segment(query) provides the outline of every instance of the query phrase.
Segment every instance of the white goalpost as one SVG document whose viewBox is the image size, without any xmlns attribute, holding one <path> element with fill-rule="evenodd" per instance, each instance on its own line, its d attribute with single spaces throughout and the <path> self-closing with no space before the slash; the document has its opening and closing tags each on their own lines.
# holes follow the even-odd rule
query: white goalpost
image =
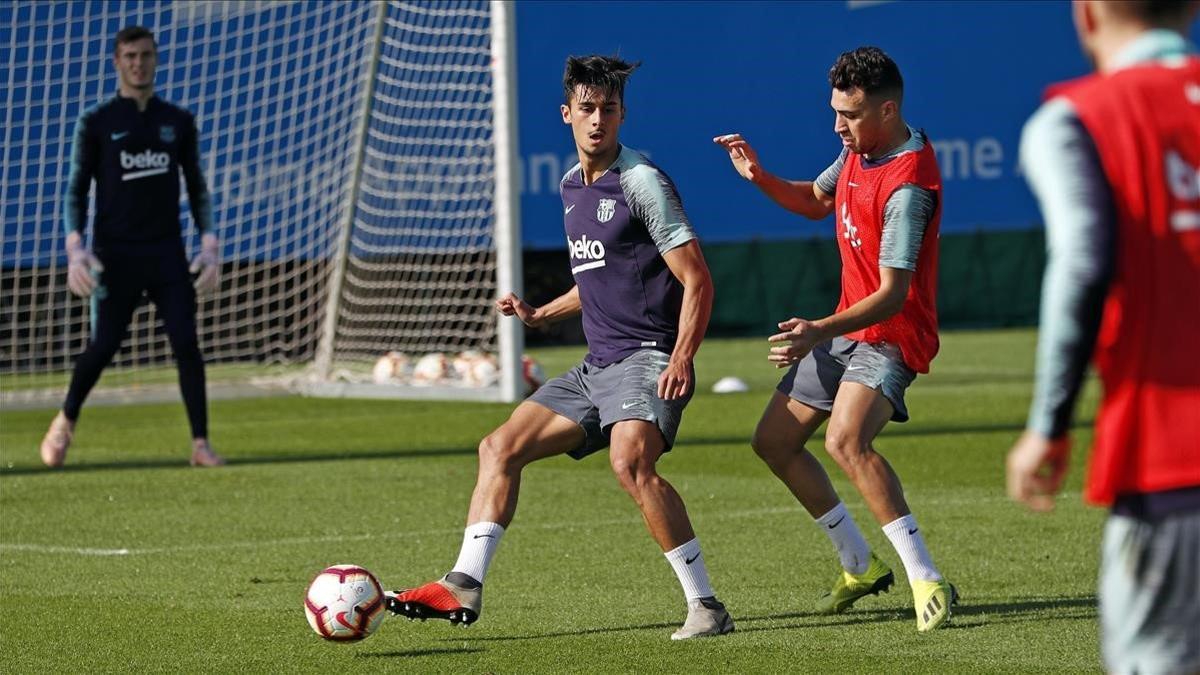
<svg viewBox="0 0 1200 675">
<path fill-rule="evenodd" d="M 514 401 L 523 395 L 521 324 L 493 312 L 493 299 L 521 287 L 513 4 L 480 0 L 425 2 L 225 1 L 23 2 L 0 7 L 0 26 L 8 26 L 12 38 L 0 50 L 5 147 L 0 163 L 3 227 L 0 249 L 0 406 L 55 405 L 63 394 L 74 358 L 87 343 L 91 309 L 67 292 L 62 209 L 74 121 L 84 110 L 116 93 L 110 57 L 113 35 L 126 25 L 143 24 L 155 31 L 161 53 L 156 93 L 194 112 L 224 260 L 220 291 L 200 303 L 198 323 L 212 397 L 287 390 L 314 395 Z M 89 401 L 161 400 L 178 397 L 169 345 L 148 302 L 136 312 L 128 338 Z M 180 208 L 189 253 L 197 244 L 186 203 Z"/>
</svg>

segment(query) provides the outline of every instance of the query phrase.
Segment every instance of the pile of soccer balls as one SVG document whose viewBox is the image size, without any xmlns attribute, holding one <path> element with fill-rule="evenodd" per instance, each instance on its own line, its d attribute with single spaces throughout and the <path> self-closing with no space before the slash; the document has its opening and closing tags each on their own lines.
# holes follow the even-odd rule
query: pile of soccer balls
<svg viewBox="0 0 1200 675">
<path fill-rule="evenodd" d="M 378 359 L 372 371 L 372 380 L 377 384 L 396 384 L 422 386 L 458 386 L 472 388 L 481 388 L 495 385 L 501 375 L 496 355 L 469 349 L 451 357 L 441 353 L 430 353 L 415 359 L 403 353 L 395 351 L 389 352 Z M 522 373 L 527 395 L 542 385 L 545 379 L 541 367 L 528 355 L 522 357 Z"/>
</svg>

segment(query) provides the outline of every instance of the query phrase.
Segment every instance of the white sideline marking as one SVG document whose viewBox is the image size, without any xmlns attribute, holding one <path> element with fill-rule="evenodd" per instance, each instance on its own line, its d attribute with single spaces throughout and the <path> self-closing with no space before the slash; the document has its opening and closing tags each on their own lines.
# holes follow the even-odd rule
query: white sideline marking
<svg viewBox="0 0 1200 675">
<path fill-rule="evenodd" d="M 33 544 L 0 544 L 0 551 L 24 551 L 40 553 L 71 554 L 86 556 L 123 556 L 133 553 L 128 549 L 109 549 L 68 547 Z"/>
<path fill-rule="evenodd" d="M 461 535 L 461 528 L 443 528 L 445 529 L 353 535 L 335 535 L 189 545 L 166 547 L 128 548 L 93 548 L 27 543 L 0 543 L 0 552 L 25 552 L 29 553 L 104 557 L 184 553 L 199 551 L 214 551 L 304 545 L 322 543 L 372 540 L 411 539 L 424 536 Z M 581 529 L 586 530 L 615 525 L 639 525 L 643 522 L 640 516 L 587 522 L 559 522 L 521 525 L 522 529 L 555 530 Z M 699 521 L 733 519 L 776 514 L 796 513 L 807 518 L 800 504 L 783 507 L 769 507 L 710 514 L 692 518 Z M 957 499 L 940 499 L 929 497 L 918 499 L 917 503 L 925 508 L 990 503 L 1008 502 L 1007 496 L 990 496 L 968 497 Z M 1059 501 L 1068 502 L 1079 497 L 1079 491 L 1065 491 L 1059 494 Z M 863 513 L 862 518 L 870 518 L 869 514 Z"/>
</svg>

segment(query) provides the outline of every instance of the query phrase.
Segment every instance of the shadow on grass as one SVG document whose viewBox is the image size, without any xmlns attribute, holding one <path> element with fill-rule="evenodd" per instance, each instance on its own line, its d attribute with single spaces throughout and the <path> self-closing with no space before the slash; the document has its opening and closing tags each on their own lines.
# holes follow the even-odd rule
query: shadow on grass
<svg viewBox="0 0 1200 675">
<path fill-rule="evenodd" d="M 1052 613 L 1054 618 L 1096 618 L 1096 596 L 1080 596 L 1042 599 L 1019 599 L 1007 602 L 956 605 L 953 614 L 960 623 L 951 623 L 945 628 L 970 629 L 997 622 L 1045 620 L 1047 613 Z M 912 611 L 907 609 L 881 608 L 877 609 L 855 609 L 844 614 L 830 615 L 813 612 L 793 612 L 741 617 L 735 613 L 736 632 L 758 632 L 890 622 L 914 623 Z M 625 626 L 615 626 L 565 631 L 552 631 L 526 634 L 473 637 L 472 641 L 515 641 L 663 629 L 673 630 L 679 627 L 679 622 L 668 622 Z M 967 617 L 975 618 L 967 623 Z"/>
<path fill-rule="evenodd" d="M 351 452 L 316 451 L 312 453 L 258 456 L 236 456 L 228 458 L 228 466 L 257 465 L 353 460 L 401 459 L 470 455 L 476 454 L 476 447 L 461 448 L 376 450 Z M 151 459 L 72 464 L 53 470 L 37 465 L 0 469 L 0 477 L 17 475 L 50 474 L 58 472 L 76 472 L 153 469 L 186 467 L 186 460 L 181 456 L 177 458 Z M 1025 429 L 1025 423 L 1014 423 L 932 427 L 890 425 L 881 436 L 884 440 L 889 437 L 946 435 L 976 433 L 1007 432 L 1019 433 Z M 749 435 L 684 438 L 677 442 L 677 447 L 749 444 Z M 1092 427 L 1092 420 L 1079 420 L 1071 426 L 1076 429 Z"/>
<path fill-rule="evenodd" d="M 957 616 L 971 616 L 986 617 L 986 621 L 1017 621 L 1029 615 L 1039 615 L 1043 613 L 1053 613 L 1055 618 L 1096 618 L 1098 614 L 1097 598 L 1093 594 L 1084 596 L 1030 599 L 1016 599 L 1011 601 L 974 604 L 964 604 L 955 608 L 953 613 Z"/>
<path fill-rule="evenodd" d="M 1026 424 L 1022 422 L 931 427 L 916 425 L 910 426 L 906 425 L 892 424 L 886 427 L 879 437 L 884 443 L 890 437 L 916 437 L 979 433 L 1012 432 L 1014 442 L 1018 433 L 1025 430 Z M 677 442 L 676 447 L 689 446 L 730 445 L 743 444 L 748 446 L 750 442 L 750 435 L 744 436 L 723 436 L 689 437 L 681 436 Z M 1092 427 L 1093 420 L 1077 420 L 1071 425 L 1071 429 L 1087 429 Z M 819 430 L 812 438 L 824 438 L 824 432 Z"/>
<path fill-rule="evenodd" d="M 389 450 L 347 452 L 319 451 L 303 454 L 227 457 L 227 466 L 262 465 L 312 462 L 393 459 L 416 459 L 434 457 L 473 455 L 477 454 L 477 447 L 463 448 Z M 99 471 L 157 469 L 176 469 L 189 467 L 185 456 L 177 458 L 149 459 L 72 464 L 68 464 L 59 469 L 51 469 L 38 465 L 0 469 L 0 477 L 17 475 L 69 473 Z"/>
<path fill-rule="evenodd" d="M 472 653 L 478 653 L 487 651 L 481 648 L 467 648 L 424 649 L 419 649 L 403 651 L 396 651 L 365 653 L 361 653 L 355 654 L 356 658 L 406 658 L 447 655 L 456 655 Z"/>
</svg>

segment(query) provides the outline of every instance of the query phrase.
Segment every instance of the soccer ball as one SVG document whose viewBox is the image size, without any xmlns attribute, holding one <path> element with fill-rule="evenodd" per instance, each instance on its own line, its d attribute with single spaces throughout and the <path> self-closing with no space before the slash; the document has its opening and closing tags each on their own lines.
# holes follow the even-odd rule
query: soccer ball
<svg viewBox="0 0 1200 675">
<path fill-rule="evenodd" d="M 480 388 L 494 384 L 499 377 L 499 370 L 495 356 L 475 350 L 467 350 L 456 356 L 452 362 L 451 366 L 457 378 L 464 386 Z"/>
<path fill-rule="evenodd" d="M 372 573 L 356 565 L 340 564 L 327 567 L 315 577 L 308 587 L 304 604 L 307 620 L 314 631 L 324 639 L 338 641 L 356 641 L 370 636 L 380 625 L 385 615 L 384 592 L 380 583 Z"/>
<path fill-rule="evenodd" d="M 450 360 L 442 353 L 431 353 L 420 358 L 416 363 L 413 369 L 412 376 L 413 383 L 417 385 L 428 385 L 441 384 L 449 377 L 451 369 Z"/>
<path fill-rule="evenodd" d="M 545 383 L 546 379 L 542 368 L 538 362 L 528 355 L 522 355 L 522 374 L 527 396 L 533 393 Z"/>
<path fill-rule="evenodd" d="M 378 384 L 387 384 L 400 381 L 406 374 L 409 366 L 409 358 L 401 352 L 391 351 L 378 359 L 372 371 L 372 380 Z"/>
</svg>

